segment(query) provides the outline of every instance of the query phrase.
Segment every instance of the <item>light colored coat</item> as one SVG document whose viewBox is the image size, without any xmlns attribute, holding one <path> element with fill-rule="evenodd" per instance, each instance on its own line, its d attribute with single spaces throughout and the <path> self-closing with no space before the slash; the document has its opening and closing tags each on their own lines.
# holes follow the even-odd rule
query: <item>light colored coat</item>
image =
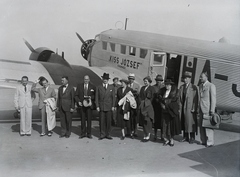
<svg viewBox="0 0 240 177">
<path fill-rule="evenodd" d="M 46 105 L 47 120 L 48 130 L 50 131 L 54 129 L 56 125 L 56 112 L 55 114 L 56 106 L 56 102 L 54 98 L 49 98 L 44 101 L 44 102 Z"/>
<path fill-rule="evenodd" d="M 16 90 L 14 97 L 14 104 L 16 109 L 22 108 L 26 106 L 30 108 L 32 108 L 31 90 L 31 86 L 27 85 L 26 86 L 27 90 L 25 93 L 24 87 L 25 86 L 21 85 L 17 87 Z"/>
<path fill-rule="evenodd" d="M 181 86 L 180 87 L 179 93 L 180 95 L 180 107 L 179 105 L 180 111 L 180 115 L 181 121 L 184 120 L 183 124 L 185 125 L 185 132 L 187 133 L 192 132 L 196 132 L 197 130 L 197 120 L 198 102 L 198 90 L 196 86 L 190 83 L 189 84 L 186 91 L 185 98 L 184 97 L 183 99 L 184 95 L 185 84 Z M 185 102 L 184 103 L 184 98 L 185 100 Z M 182 117 L 183 115 L 184 117 L 184 118 Z"/>
<path fill-rule="evenodd" d="M 45 87 L 44 89 L 43 87 L 41 88 L 36 88 L 36 84 L 34 83 L 32 86 L 31 90 L 39 94 L 39 100 L 38 105 L 39 109 L 42 109 L 44 106 L 44 101 L 49 98 L 54 98 L 56 101 L 56 94 L 54 89 L 49 86 L 46 93 Z"/>
<path fill-rule="evenodd" d="M 216 89 L 215 85 L 211 83 L 208 81 L 206 81 L 205 85 L 201 84 L 199 87 L 200 101 L 200 108 L 203 114 L 209 114 L 210 112 L 214 113 L 215 112 L 216 104 Z"/>
</svg>

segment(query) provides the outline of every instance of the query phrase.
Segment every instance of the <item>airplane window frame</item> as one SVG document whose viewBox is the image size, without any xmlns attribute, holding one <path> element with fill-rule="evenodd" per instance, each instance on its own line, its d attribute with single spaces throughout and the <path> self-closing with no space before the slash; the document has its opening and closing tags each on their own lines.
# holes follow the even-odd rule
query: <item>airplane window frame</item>
<svg viewBox="0 0 240 177">
<path fill-rule="evenodd" d="M 146 49 L 140 48 L 140 53 L 139 57 L 143 59 L 145 59 L 148 53 L 148 50 Z M 142 51 L 145 51 L 143 54 Z"/>
<path fill-rule="evenodd" d="M 129 55 L 134 56 L 136 56 L 136 47 L 130 46 L 129 47 Z"/>
<path fill-rule="evenodd" d="M 116 44 L 111 42 L 110 43 L 110 47 L 112 52 L 115 52 L 116 50 Z"/>
<path fill-rule="evenodd" d="M 165 54 L 163 53 L 153 53 L 153 57 L 152 64 L 154 66 L 164 66 L 165 58 L 164 59 Z M 155 61 L 155 55 L 161 55 L 162 57 L 161 56 L 162 61 L 157 63 L 155 63 L 156 59 Z"/>
<path fill-rule="evenodd" d="M 121 48 L 120 53 L 122 54 L 126 54 L 126 49 L 127 49 L 126 45 L 121 44 L 120 50 Z"/>
<path fill-rule="evenodd" d="M 103 50 L 107 50 L 107 43 L 109 42 L 105 41 L 102 41 L 102 48 Z"/>
</svg>

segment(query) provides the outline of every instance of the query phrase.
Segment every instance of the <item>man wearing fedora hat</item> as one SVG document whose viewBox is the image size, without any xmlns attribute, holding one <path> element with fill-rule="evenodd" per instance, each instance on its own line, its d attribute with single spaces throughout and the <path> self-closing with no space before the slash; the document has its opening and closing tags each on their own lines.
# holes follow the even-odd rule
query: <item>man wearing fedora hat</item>
<svg viewBox="0 0 240 177">
<path fill-rule="evenodd" d="M 78 106 L 79 108 L 80 106 L 81 118 L 81 134 L 79 138 L 83 138 L 87 136 L 90 139 L 92 139 L 91 130 L 92 109 L 94 109 L 93 103 L 95 102 L 95 91 L 96 89 L 94 85 L 90 83 L 90 79 L 88 75 L 85 75 L 84 78 L 84 83 L 78 84 L 77 87 L 75 97 L 76 102 Z M 87 131 L 86 128 L 86 119 L 87 121 Z"/>
<path fill-rule="evenodd" d="M 131 117 L 133 132 L 133 136 L 136 137 L 138 136 L 137 133 L 139 119 L 140 109 L 139 111 L 139 107 L 138 105 L 136 110 L 132 110 L 131 113 Z M 140 90 L 140 86 L 138 84 L 134 82 L 135 80 L 135 74 L 133 73 L 129 73 L 128 80 L 129 81 L 128 86 L 129 87 L 133 90 L 133 94 L 134 94 L 136 100 L 138 100 Z M 127 134 L 129 135 L 130 133 L 128 132 Z"/>
<path fill-rule="evenodd" d="M 109 79 L 109 74 L 105 73 L 104 73 L 102 77 L 103 83 L 97 87 L 96 92 L 96 98 L 95 96 L 97 111 L 99 112 L 100 118 L 100 136 L 99 140 L 101 140 L 104 138 L 110 139 L 111 141 L 112 137 L 110 135 L 111 123 L 111 119 L 112 111 L 116 110 L 115 109 L 115 94 L 114 87 L 108 83 Z"/>
<path fill-rule="evenodd" d="M 113 77 L 113 82 L 112 86 L 114 87 L 115 95 L 115 100 L 117 97 L 117 91 L 119 87 L 120 89 L 121 85 L 119 83 L 119 79 L 120 78 L 116 77 L 114 79 Z M 116 125 L 117 123 L 117 110 L 114 110 L 112 114 L 112 125 Z"/>
<path fill-rule="evenodd" d="M 179 100 L 180 106 L 179 104 L 180 109 L 181 127 L 183 131 L 183 140 L 182 138 L 181 142 L 188 141 L 192 145 L 195 140 L 195 132 L 197 135 L 197 122 L 198 102 L 198 90 L 196 86 L 191 83 L 191 79 L 192 75 L 191 73 L 186 71 L 183 75 L 182 78 L 184 84 L 180 86 L 180 102 Z M 190 135 L 190 140 L 189 137 L 189 133 Z"/>
<path fill-rule="evenodd" d="M 210 147 L 214 145 L 214 129 L 210 128 L 204 127 L 203 122 L 203 118 L 206 117 L 212 117 L 214 114 L 216 106 L 216 86 L 208 81 L 208 76 L 207 72 L 203 72 L 200 76 L 200 81 L 201 83 L 199 87 L 200 99 L 200 112 L 199 110 L 200 116 L 200 133 L 201 143 L 199 144 L 206 145 L 206 147 Z"/>
<path fill-rule="evenodd" d="M 162 125 L 161 120 L 162 122 L 161 115 L 161 107 L 159 97 L 160 92 L 161 88 L 165 87 L 164 86 L 163 79 L 162 75 L 157 75 L 155 79 L 156 83 L 153 87 L 155 89 L 155 93 L 154 94 L 152 103 L 154 110 L 154 115 L 155 119 L 154 126 L 154 141 L 158 140 L 157 139 L 157 130 L 160 129 L 161 129 L 161 139 L 163 139 L 162 134 Z"/>
</svg>

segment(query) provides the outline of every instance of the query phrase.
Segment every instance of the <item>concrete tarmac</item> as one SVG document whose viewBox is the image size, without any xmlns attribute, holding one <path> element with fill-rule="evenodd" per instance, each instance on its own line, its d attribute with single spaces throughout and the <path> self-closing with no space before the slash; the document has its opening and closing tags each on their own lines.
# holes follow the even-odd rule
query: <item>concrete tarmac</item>
<svg viewBox="0 0 240 177">
<path fill-rule="evenodd" d="M 98 121 L 93 121 L 93 130 L 92 128 L 93 139 L 83 138 L 85 139 L 78 139 L 80 132 L 80 121 L 74 121 L 73 126 L 72 135 L 68 138 L 59 138 L 60 130 L 60 122 L 58 122 L 52 137 L 40 137 L 41 125 L 39 122 L 33 122 L 32 136 L 19 137 L 19 123 L 0 123 L 0 177 L 74 177 L 78 176 L 83 177 L 142 177 L 184 177 L 188 176 L 201 177 L 240 177 L 239 163 L 239 157 L 240 134 L 239 125 L 236 125 L 237 120 L 234 124 L 229 124 L 223 123 L 221 129 L 215 131 L 215 146 L 210 148 L 195 144 L 190 145 L 186 142 L 178 142 L 183 137 L 179 136 L 175 136 L 175 147 L 163 146 L 160 140 L 156 142 L 151 141 L 146 143 L 140 142 L 143 134 L 140 128 L 138 134 L 138 139 L 125 138 L 124 140 L 120 140 L 121 132 L 119 128 L 113 127 L 111 134 L 114 140 L 98 140 L 99 134 L 99 128 Z M 199 141 L 199 134 L 195 139 Z"/>
</svg>

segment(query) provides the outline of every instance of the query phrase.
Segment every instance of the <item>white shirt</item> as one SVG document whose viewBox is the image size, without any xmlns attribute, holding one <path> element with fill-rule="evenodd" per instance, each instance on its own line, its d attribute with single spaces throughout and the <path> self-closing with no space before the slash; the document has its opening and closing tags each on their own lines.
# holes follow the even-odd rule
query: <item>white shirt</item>
<svg viewBox="0 0 240 177">
<path fill-rule="evenodd" d="M 88 84 L 84 84 L 84 90 L 85 88 L 88 89 Z"/>
<path fill-rule="evenodd" d="M 164 97 L 165 98 L 167 98 L 168 97 L 171 90 L 166 90 Z"/>
<path fill-rule="evenodd" d="M 63 88 L 63 93 L 64 93 L 68 86 L 68 84 L 64 87 Z"/>
<path fill-rule="evenodd" d="M 109 84 L 103 84 L 103 87 L 107 89 L 108 85 Z"/>
</svg>

